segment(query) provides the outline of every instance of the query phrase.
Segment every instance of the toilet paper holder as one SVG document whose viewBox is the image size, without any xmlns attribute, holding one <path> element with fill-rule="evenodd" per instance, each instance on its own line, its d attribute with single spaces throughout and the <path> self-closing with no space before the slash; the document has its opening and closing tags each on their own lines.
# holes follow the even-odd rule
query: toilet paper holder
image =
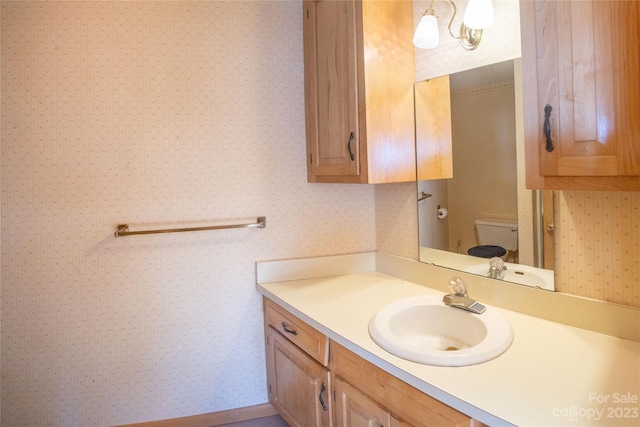
<svg viewBox="0 0 640 427">
<path fill-rule="evenodd" d="M 446 218 L 447 214 L 448 216 L 448 211 L 446 208 L 442 208 L 440 204 L 439 206 L 438 204 L 436 212 L 436 216 L 438 220 Z"/>
</svg>

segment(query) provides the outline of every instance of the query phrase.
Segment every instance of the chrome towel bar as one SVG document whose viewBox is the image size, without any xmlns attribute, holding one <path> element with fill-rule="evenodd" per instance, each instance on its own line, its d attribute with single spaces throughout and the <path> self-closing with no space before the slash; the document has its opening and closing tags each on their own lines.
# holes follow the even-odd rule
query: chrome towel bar
<svg viewBox="0 0 640 427">
<path fill-rule="evenodd" d="M 114 235 L 118 237 L 134 235 L 153 234 L 166 233 L 187 232 L 196 231 L 204 231 L 239 228 L 266 228 L 266 217 L 258 217 L 256 223 L 211 226 L 187 228 L 165 229 L 149 230 L 133 231 L 129 231 L 129 224 L 122 224 L 118 225 Z"/>
</svg>

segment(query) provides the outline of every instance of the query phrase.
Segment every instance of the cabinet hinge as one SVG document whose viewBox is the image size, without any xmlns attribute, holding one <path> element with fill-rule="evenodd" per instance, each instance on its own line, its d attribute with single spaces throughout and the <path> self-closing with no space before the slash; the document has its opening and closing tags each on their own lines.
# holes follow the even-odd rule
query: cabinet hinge
<svg viewBox="0 0 640 427">
<path fill-rule="evenodd" d="M 311 152 L 310 157 L 310 163 L 313 164 L 313 155 Z"/>
</svg>

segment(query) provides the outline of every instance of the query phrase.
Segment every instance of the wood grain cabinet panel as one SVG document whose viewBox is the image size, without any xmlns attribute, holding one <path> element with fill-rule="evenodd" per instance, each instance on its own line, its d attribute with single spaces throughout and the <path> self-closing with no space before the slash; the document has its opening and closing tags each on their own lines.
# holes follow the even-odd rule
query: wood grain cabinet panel
<svg viewBox="0 0 640 427">
<path fill-rule="evenodd" d="M 480 425 L 469 417 L 427 395 L 379 368 L 333 341 L 330 348 L 330 369 L 334 378 L 339 377 L 380 405 L 384 406 L 390 414 L 394 414 L 394 425 L 419 427 L 438 426 L 446 426 L 455 427 Z"/>
<path fill-rule="evenodd" d="M 412 3 L 405 1 L 362 1 L 305 0 L 303 4 L 305 81 L 305 105 L 308 182 L 351 183 L 380 183 L 416 181 L 413 107 L 414 57 L 412 41 L 413 25 Z"/>
<path fill-rule="evenodd" d="M 267 370 L 269 401 L 291 427 L 332 427 L 332 417 L 330 392 L 331 388 L 329 371 L 314 360 L 269 325 L 266 329 Z"/>
<path fill-rule="evenodd" d="M 335 415 L 335 423 L 336 427 L 390 427 L 390 422 L 391 414 L 371 399 L 338 377 L 334 377 Z"/>
<path fill-rule="evenodd" d="M 417 83 L 414 87 L 415 108 L 416 112 L 415 123 L 417 166 L 418 180 L 428 180 L 453 178 L 452 128 L 450 82 L 448 75 Z"/>
<path fill-rule="evenodd" d="M 524 76 L 525 138 L 527 148 L 528 188 L 640 191 L 640 60 L 637 43 L 640 36 L 640 3 L 636 1 L 600 0 L 568 1 L 537 1 L 521 0 L 522 59 Z"/>
<path fill-rule="evenodd" d="M 396 417 L 392 414 L 391 416 L 390 423 L 390 427 L 415 427 L 413 426 L 412 426 L 408 423 Z"/>
<path fill-rule="evenodd" d="M 313 358 L 324 366 L 328 365 L 328 351 L 329 341 L 327 337 L 286 310 L 265 298 L 264 305 L 265 322 L 267 326 L 271 326 Z"/>
</svg>

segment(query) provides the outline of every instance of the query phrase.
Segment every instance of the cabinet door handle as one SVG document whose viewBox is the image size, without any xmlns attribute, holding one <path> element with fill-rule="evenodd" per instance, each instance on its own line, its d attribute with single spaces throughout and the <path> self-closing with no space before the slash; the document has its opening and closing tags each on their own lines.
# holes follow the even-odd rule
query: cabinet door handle
<svg viewBox="0 0 640 427">
<path fill-rule="evenodd" d="M 281 325 L 284 331 L 285 332 L 293 335 L 297 335 L 298 334 L 296 330 L 292 329 L 291 330 L 285 322 L 282 322 Z"/>
<path fill-rule="evenodd" d="M 543 128 L 544 133 L 546 140 L 546 148 L 545 146 L 546 151 L 551 152 L 555 149 L 551 137 L 551 129 L 550 116 L 552 109 L 551 105 L 547 104 L 544 109 L 545 116 Z"/>
<path fill-rule="evenodd" d="M 321 388 L 318 398 L 320 403 L 324 411 L 328 411 L 328 407 L 324 399 L 324 396 L 323 396 L 326 390 L 326 386 L 323 382 Z"/>
<path fill-rule="evenodd" d="M 352 161 L 355 160 L 355 156 L 352 151 L 351 147 L 351 143 L 355 136 L 354 132 L 351 132 L 347 146 L 350 156 L 350 157 Z"/>
</svg>

